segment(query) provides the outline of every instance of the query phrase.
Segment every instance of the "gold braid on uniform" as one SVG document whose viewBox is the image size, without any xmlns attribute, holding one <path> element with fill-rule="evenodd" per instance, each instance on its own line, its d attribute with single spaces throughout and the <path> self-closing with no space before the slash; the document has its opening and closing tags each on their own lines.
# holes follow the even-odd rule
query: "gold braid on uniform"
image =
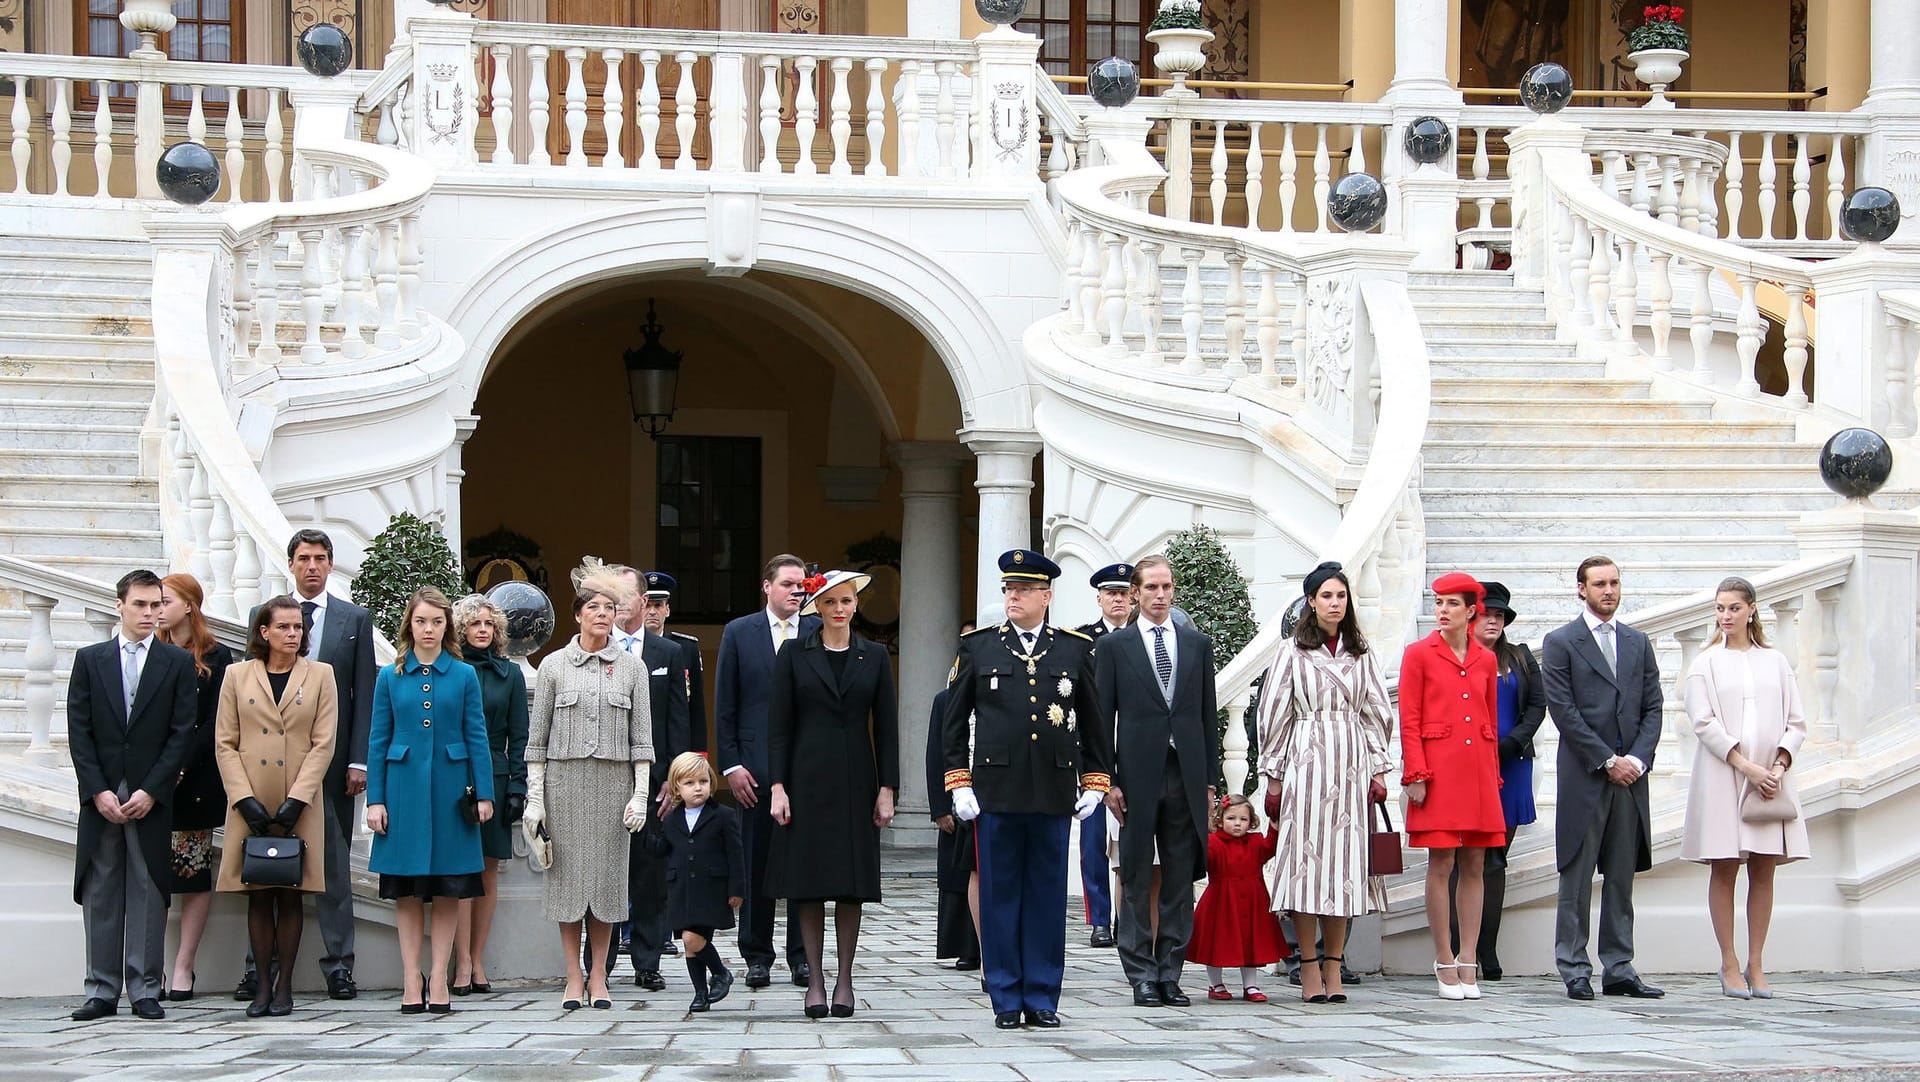
<svg viewBox="0 0 1920 1082">
<path fill-rule="evenodd" d="M 1082 775 L 1081 785 L 1083 790 L 1090 792 L 1106 793 L 1110 791 L 1112 783 L 1110 775 L 1103 773 L 1087 773 Z"/>
<path fill-rule="evenodd" d="M 962 768 L 947 771 L 944 778 L 944 789 L 950 792 L 956 789 L 964 787 L 972 787 L 971 769 Z"/>
</svg>

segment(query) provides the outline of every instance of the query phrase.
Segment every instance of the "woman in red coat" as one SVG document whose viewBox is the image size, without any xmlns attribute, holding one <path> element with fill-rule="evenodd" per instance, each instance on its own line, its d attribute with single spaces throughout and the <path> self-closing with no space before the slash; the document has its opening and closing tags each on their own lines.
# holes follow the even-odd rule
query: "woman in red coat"
<svg viewBox="0 0 1920 1082">
<path fill-rule="evenodd" d="M 1470 633 L 1482 609 L 1483 589 L 1473 577 L 1455 571 L 1434 581 L 1436 632 L 1405 648 L 1400 673 L 1399 696 L 1404 767 L 1402 782 L 1411 806 L 1405 819 L 1410 845 L 1429 849 L 1425 889 L 1426 910 L 1436 952 L 1435 972 L 1441 999 L 1479 999 L 1475 953 L 1482 910 L 1485 849 L 1505 844 L 1506 825 L 1499 797 L 1497 661 Z M 1462 948 L 1457 957 L 1450 949 L 1450 913 L 1457 916 Z M 1448 887 L 1457 862 L 1459 874 L 1457 898 Z"/>
<path fill-rule="evenodd" d="M 1254 982 L 1259 968 L 1287 957 L 1289 950 L 1272 907 L 1263 872 L 1264 865 L 1274 857 L 1279 836 L 1271 826 L 1263 835 L 1251 832 L 1257 820 L 1255 810 L 1245 796 L 1227 795 L 1213 808 L 1213 830 L 1207 842 L 1207 887 L 1198 903 L 1186 959 L 1207 967 L 1210 1000 L 1230 1000 L 1234 997 L 1225 984 L 1224 968 L 1239 968 L 1244 997 L 1250 1002 L 1266 1002 L 1268 998 Z"/>
</svg>

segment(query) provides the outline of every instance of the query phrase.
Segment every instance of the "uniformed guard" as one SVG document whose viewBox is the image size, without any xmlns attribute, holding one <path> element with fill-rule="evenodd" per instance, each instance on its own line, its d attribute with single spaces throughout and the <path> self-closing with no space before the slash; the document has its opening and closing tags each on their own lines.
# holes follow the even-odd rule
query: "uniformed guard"
<svg viewBox="0 0 1920 1082">
<path fill-rule="evenodd" d="M 1090 945 L 1097 948 L 1114 948 L 1112 901 L 1118 895 L 1117 888 L 1110 888 L 1107 848 L 1109 839 L 1108 815 L 1103 805 L 1080 824 L 1080 863 L 1086 922 L 1091 928 Z M 1096 593 L 1102 618 L 1075 629 L 1097 641 L 1104 635 L 1125 626 L 1128 617 L 1130 581 L 1133 573 L 1133 564 L 1117 563 L 1098 569 L 1088 581 Z"/>
<path fill-rule="evenodd" d="M 1093 718 L 1093 641 L 1081 632 L 1047 625 L 1046 616 L 1059 566 L 1038 552 L 1018 548 L 999 557 L 1007 619 L 963 636 L 942 721 L 945 789 L 951 793 L 956 817 L 976 821 L 983 970 L 998 1028 L 1055 1027 L 1065 959 L 1064 909 L 1070 816 L 1089 816 L 1109 788 L 1110 735 L 1083 720 Z M 969 746 L 969 718 L 974 719 L 972 750 Z"/>
</svg>

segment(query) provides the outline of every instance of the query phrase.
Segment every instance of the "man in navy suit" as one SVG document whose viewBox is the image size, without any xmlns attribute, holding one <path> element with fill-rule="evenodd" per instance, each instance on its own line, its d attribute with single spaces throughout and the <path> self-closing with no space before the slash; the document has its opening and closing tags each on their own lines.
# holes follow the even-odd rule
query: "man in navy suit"
<svg viewBox="0 0 1920 1082">
<path fill-rule="evenodd" d="M 1542 678 L 1549 711 L 1561 735 L 1557 766 L 1557 854 L 1560 877 L 1555 946 L 1557 966 L 1571 999 L 1592 1000 L 1591 963 L 1587 951 L 1592 883 L 1596 868 L 1603 878 L 1599 936 L 1603 993 L 1657 999 L 1665 992 L 1642 981 L 1633 967 L 1632 889 L 1634 873 L 1651 869 L 1651 822 L 1647 772 L 1652 766 L 1662 726 L 1663 698 L 1654 650 L 1647 635 L 1615 619 L 1621 596 L 1620 570 L 1610 558 L 1596 555 L 1582 562 L 1577 572 L 1577 590 L 1586 607 L 1580 616 L 1544 636 Z"/>
<path fill-rule="evenodd" d="M 196 717 L 197 681 L 191 655 L 154 637 L 162 593 L 161 580 L 151 571 L 137 569 L 117 583 L 118 631 L 112 639 L 82 648 L 75 656 L 67 698 L 69 748 L 79 789 L 80 806 L 76 844 L 75 901 L 83 907 L 87 968 L 85 1003 L 71 1015 L 79 1022 L 115 1015 L 123 985 L 135 1014 L 145 1020 L 165 1017 L 159 1002 L 170 882 L 170 802 Z"/>
<path fill-rule="evenodd" d="M 739 946 L 747 968 L 746 985 L 751 988 L 767 987 L 775 954 L 773 947 L 774 901 L 765 894 L 766 867 L 773 823 L 767 804 L 768 745 L 767 710 L 775 652 L 820 626 L 818 617 L 797 615 L 804 600 L 805 565 L 797 556 L 782 553 L 770 559 L 763 570 L 762 591 L 767 607 L 729 622 L 723 631 L 717 664 L 715 703 L 715 731 L 719 766 L 742 814 L 749 887 L 740 915 Z M 786 954 L 793 984 L 804 987 L 810 977 L 798 927 L 788 920 Z"/>
</svg>

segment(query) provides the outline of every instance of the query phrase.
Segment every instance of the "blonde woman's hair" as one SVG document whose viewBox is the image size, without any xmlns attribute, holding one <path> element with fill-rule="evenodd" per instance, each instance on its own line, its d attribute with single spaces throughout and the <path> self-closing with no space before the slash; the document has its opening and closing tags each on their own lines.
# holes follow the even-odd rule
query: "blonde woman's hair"
<svg viewBox="0 0 1920 1082">
<path fill-rule="evenodd" d="M 440 610 L 447 620 L 448 632 L 442 643 L 442 649 L 456 659 L 462 657 L 458 636 L 454 634 L 454 617 L 452 604 L 442 592 L 431 586 L 417 588 L 407 601 L 394 642 L 396 656 L 394 672 L 403 672 L 408 654 L 412 651 L 414 644 L 411 633 L 411 618 L 417 607 L 424 604 Z"/>
<path fill-rule="evenodd" d="M 507 636 L 507 621 L 505 613 L 484 594 L 473 593 L 464 596 L 454 602 L 452 619 L 455 641 L 466 648 L 466 630 L 482 612 L 490 614 L 487 621 L 493 627 L 494 637 L 489 649 L 494 655 L 505 656 Z"/>
<path fill-rule="evenodd" d="M 1757 593 L 1749 581 L 1739 576 L 1729 576 L 1721 581 L 1716 588 L 1715 595 L 1731 592 L 1739 596 L 1753 610 L 1749 618 L 1748 631 L 1753 644 L 1765 648 L 1768 644 L 1760 621 L 1757 600 Z M 1717 627 L 1707 645 L 1717 645 L 1724 640 L 1724 633 Z"/>
<path fill-rule="evenodd" d="M 699 752 L 684 752 L 674 758 L 669 766 L 666 780 L 670 803 L 679 804 L 678 788 L 684 782 L 703 775 L 707 778 L 710 785 L 717 789 L 719 782 L 710 761 Z"/>
</svg>

